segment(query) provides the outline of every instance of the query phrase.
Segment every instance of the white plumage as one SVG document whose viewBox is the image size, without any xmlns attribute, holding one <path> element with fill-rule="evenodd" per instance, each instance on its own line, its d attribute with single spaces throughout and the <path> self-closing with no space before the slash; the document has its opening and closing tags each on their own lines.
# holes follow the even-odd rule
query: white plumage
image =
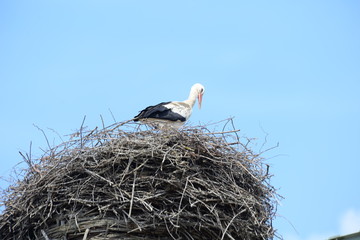
<svg viewBox="0 0 360 240">
<path fill-rule="evenodd" d="M 141 111 L 138 115 L 134 117 L 134 121 L 139 121 L 143 123 L 157 127 L 168 127 L 179 128 L 191 117 L 192 110 L 197 98 L 199 107 L 201 109 L 202 97 L 205 91 L 204 86 L 198 83 L 192 86 L 188 99 L 184 101 L 180 102 L 175 101 L 169 102 L 163 102 L 153 106 L 150 106 Z"/>
</svg>

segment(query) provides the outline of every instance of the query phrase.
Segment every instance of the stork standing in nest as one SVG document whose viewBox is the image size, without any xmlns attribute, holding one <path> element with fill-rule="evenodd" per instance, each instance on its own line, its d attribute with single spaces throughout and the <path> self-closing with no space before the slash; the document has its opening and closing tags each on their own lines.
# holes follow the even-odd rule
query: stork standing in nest
<svg viewBox="0 0 360 240">
<path fill-rule="evenodd" d="M 205 91 L 204 86 L 196 82 L 191 88 L 189 96 L 187 100 L 180 102 L 176 101 L 168 102 L 163 102 L 153 106 L 150 106 L 141 111 L 138 115 L 134 117 L 134 121 L 139 121 L 142 123 L 152 126 L 162 128 L 166 127 L 177 128 L 181 127 L 190 117 L 192 112 L 192 110 L 197 98 L 199 110 L 201 108 L 202 100 L 203 95 Z"/>
</svg>

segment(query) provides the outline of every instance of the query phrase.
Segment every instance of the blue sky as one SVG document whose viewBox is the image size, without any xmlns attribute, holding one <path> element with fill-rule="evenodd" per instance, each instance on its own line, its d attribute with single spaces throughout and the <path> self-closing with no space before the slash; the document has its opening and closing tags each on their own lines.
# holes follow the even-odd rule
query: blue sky
<svg viewBox="0 0 360 240">
<path fill-rule="evenodd" d="M 217 122 L 232 116 L 243 137 L 256 138 L 254 148 L 259 148 L 266 139 L 268 147 L 280 146 L 264 154 L 274 176 L 271 182 L 283 197 L 274 226 L 285 239 L 300 240 L 316 240 L 360 230 L 360 192 L 358 188 L 360 163 L 360 2 L 354 0 L 300 1 L 140 1 L 91 1 L 28 1 L 6 0 L 0 2 L 0 77 L 1 85 L 0 104 L 1 108 L 0 175 L 9 179 L 13 167 L 22 160 L 17 151 L 28 151 L 31 141 L 33 155 L 40 156 L 47 143 L 34 124 L 45 130 L 52 145 L 60 142 L 55 131 L 63 137 L 79 128 L 86 114 L 86 124 L 91 128 L 101 125 L 100 114 L 109 125 L 113 123 L 112 113 L 118 122 L 130 119 L 146 106 L 164 101 L 185 99 L 192 84 L 200 81 L 206 88 L 202 110 L 194 110 L 190 124 Z M 0 179 L 0 187 L 5 188 L 9 183 Z"/>
</svg>

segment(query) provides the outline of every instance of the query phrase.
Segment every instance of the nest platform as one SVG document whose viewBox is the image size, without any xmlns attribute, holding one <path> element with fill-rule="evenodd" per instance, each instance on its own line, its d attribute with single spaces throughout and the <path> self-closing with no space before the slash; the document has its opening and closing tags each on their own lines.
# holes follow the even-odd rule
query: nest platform
<svg viewBox="0 0 360 240">
<path fill-rule="evenodd" d="M 275 234 L 272 224 L 276 209 L 275 190 L 269 183 L 270 176 L 268 167 L 260 156 L 254 153 L 239 141 L 235 131 L 212 133 L 203 127 L 187 128 L 180 131 L 170 130 L 163 131 L 151 130 L 122 130 L 126 123 L 86 132 L 82 130 L 71 136 L 70 140 L 50 149 L 40 158 L 35 160 L 23 155 L 29 166 L 23 178 L 2 193 L 1 200 L 4 210 L 0 215 L 0 239 L 19 240 L 107 240 L 114 239 L 133 240 L 228 239 L 273 239 Z"/>
</svg>

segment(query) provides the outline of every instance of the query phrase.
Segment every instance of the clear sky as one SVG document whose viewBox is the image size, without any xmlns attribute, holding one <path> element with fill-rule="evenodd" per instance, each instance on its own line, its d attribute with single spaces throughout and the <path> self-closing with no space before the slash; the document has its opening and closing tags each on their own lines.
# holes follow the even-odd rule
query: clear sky
<svg viewBox="0 0 360 240">
<path fill-rule="evenodd" d="M 316 240 L 360 230 L 360 34 L 360 2 L 356 0 L 252 1 L 213 1 L 209 0 L 189 1 L 107 0 L 35 1 L 2 0 L 0 4 L 0 82 L 1 135 L 0 142 L 1 176 L 9 178 L 13 167 L 22 160 L 17 151 L 28 151 L 31 141 L 33 156 L 40 156 L 47 144 L 42 134 L 33 124 L 45 130 L 52 145 L 59 143 L 58 133 L 63 139 L 80 127 L 84 115 L 89 127 L 101 126 L 101 114 L 108 125 L 113 123 L 112 113 L 117 121 L 130 119 L 146 106 L 165 101 L 185 99 L 192 84 L 200 81 L 206 88 L 202 110 L 194 110 L 190 124 L 216 122 L 233 116 L 242 137 L 257 138 L 258 147 L 266 140 L 266 146 L 271 147 L 279 143 L 279 147 L 264 154 L 274 176 L 271 182 L 283 197 L 274 226 L 286 240 Z M 1 179 L 0 187 L 5 188 L 9 184 Z"/>
</svg>

